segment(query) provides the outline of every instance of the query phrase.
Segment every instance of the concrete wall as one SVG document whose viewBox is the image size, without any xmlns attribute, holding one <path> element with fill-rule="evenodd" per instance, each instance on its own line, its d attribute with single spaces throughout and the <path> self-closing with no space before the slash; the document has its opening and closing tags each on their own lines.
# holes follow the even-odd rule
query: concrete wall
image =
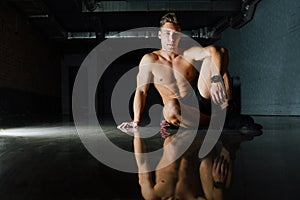
<svg viewBox="0 0 300 200">
<path fill-rule="evenodd" d="M 227 29 L 222 36 L 222 40 L 217 43 L 226 47 L 229 51 L 231 60 L 229 68 L 233 76 L 239 76 L 241 81 L 241 94 L 242 112 L 248 114 L 277 115 L 300 115 L 300 84 L 298 83 L 300 79 L 300 53 L 299 49 L 300 41 L 300 2 L 297 0 L 262 0 L 258 5 L 253 20 L 239 30 Z"/>
</svg>

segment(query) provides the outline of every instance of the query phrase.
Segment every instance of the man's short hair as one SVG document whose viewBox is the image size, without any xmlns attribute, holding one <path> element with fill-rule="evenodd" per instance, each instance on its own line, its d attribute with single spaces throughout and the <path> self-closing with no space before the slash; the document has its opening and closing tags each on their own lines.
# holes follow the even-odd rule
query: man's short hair
<svg viewBox="0 0 300 200">
<path fill-rule="evenodd" d="M 161 18 L 160 23 L 160 27 L 162 27 L 165 23 L 170 22 L 168 23 L 172 23 L 179 26 L 180 28 L 180 23 L 175 13 L 168 13 L 166 14 Z"/>
</svg>

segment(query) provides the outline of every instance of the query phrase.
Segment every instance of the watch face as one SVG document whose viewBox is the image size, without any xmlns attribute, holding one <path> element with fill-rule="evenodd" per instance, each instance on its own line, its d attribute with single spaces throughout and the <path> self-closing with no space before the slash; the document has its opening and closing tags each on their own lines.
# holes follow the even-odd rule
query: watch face
<svg viewBox="0 0 300 200">
<path fill-rule="evenodd" d="M 222 79 L 220 75 L 215 75 L 217 76 L 213 76 L 211 79 L 211 81 L 212 83 L 221 82 Z"/>
</svg>

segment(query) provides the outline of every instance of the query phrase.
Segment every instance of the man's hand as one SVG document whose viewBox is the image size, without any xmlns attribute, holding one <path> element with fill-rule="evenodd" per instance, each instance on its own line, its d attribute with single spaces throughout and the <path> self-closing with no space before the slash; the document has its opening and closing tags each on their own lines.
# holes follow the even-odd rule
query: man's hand
<svg viewBox="0 0 300 200">
<path fill-rule="evenodd" d="M 217 82 L 215 83 L 211 83 L 211 87 L 210 91 L 211 99 L 215 104 L 219 105 L 223 104 L 226 100 L 226 94 L 224 84 L 221 82 Z"/>
<path fill-rule="evenodd" d="M 131 121 L 133 122 L 124 122 L 118 126 L 116 127 L 121 130 L 125 128 L 125 129 L 128 128 L 137 128 L 138 126 L 138 122 L 137 122 Z"/>
<path fill-rule="evenodd" d="M 213 181 L 215 182 L 224 183 L 226 179 L 228 172 L 228 163 L 224 157 L 225 156 L 220 156 L 222 157 L 218 157 L 214 160 L 212 170 Z"/>
<path fill-rule="evenodd" d="M 140 137 L 140 133 L 139 126 L 131 127 L 133 126 L 127 126 L 121 127 L 122 124 L 129 123 L 133 123 L 131 122 L 124 122 L 116 128 L 118 128 L 118 129 L 127 134 L 135 137 Z"/>
</svg>

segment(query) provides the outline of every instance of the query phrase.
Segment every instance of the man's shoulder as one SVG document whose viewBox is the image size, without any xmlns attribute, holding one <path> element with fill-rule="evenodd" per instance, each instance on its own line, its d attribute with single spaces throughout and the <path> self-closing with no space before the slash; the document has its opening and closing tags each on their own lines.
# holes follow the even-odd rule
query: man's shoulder
<svg viewBox="0 0 300 200">
<path fill-rule="evenodd" d="M 148 58 L 156 60 L 159 59 L 160 53 L 160 52 L 161 51 L 158 50 L 154 51 L 150 53 L 145 54 L 144 56 L 148 57 Z"/>
<path fill-rule="evenodd" d="M 141 62 L 143 64 L 150 64 L 155 62 L 159 59 L 159 55 L 158 51 L 153 51 L 153 52 L 145 54 L 142 59 Z"/>
</svg>

